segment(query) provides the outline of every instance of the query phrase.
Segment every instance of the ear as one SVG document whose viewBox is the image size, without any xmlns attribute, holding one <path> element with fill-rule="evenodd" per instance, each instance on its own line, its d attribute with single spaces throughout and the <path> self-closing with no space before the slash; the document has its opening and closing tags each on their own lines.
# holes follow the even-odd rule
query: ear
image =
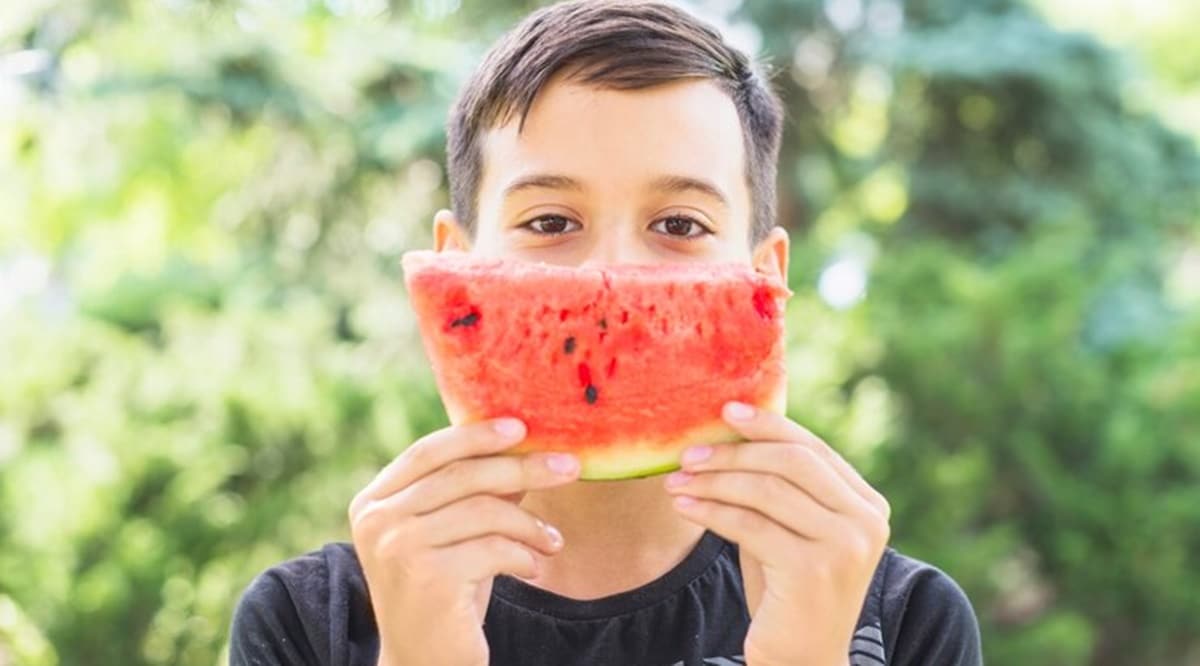
<svg viewBox="0 0 1200 666">
<path fill-rule="evenodd" d="M 435 215 L 433 227 L 434 250 L 438 252 L 449 250 L 469 251 L 470 247 L 470 236 L 456 218 L 453 212 L 447 209 L 440 209 Z"/>
<path fill-rule="evenodd" d="M 779 225 L 770 230 L 766 237 L 757 244 L 753 252 L 752 262 L 757 271 L 778 276 L 786 284 L 788 276 L 789 254 L 789 236 L 786 230 Z"/>
</svg>

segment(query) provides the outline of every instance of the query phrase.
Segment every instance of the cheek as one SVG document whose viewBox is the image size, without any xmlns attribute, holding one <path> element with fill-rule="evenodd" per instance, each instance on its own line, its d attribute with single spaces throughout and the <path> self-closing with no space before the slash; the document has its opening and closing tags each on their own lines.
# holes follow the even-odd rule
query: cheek
<svg viewBox="0 0 1200 666">
<path fill-rule="evenodd" d="M 500 252 L 494 237 L 487 234 L 476 233 L 475 237 L 471 245 L 470 252 L 475 255 L 487 258 L 499 256 Z"/>
<path fill-rule="evenodd" d="M 472 239 L 471 252 L 476 255 L 484 257 L 497 257 L 506 255 L 506 232 L 495 219 L 484 216 L 480 216 Z"/>
<path fill-rule="evenodd" d="M 711 241 L 705 244 L 705 254 L 715 260 L 737 262 L 749 262 L 754 258 L 747 231 L 743 228 L 725 232 L 711 239 Z"/>
</svg>

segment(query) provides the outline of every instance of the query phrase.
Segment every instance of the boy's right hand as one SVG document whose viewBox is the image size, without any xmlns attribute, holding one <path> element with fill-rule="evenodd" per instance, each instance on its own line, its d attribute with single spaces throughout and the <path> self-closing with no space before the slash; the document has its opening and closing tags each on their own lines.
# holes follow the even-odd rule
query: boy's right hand
<svg viewBox="0 0 1200 666">
<path fill-rule="evenodd" d="M 503 573 L 530 579 L 538 574 L 537 553 L 552 555 L 562 548 L 562 536 L 517 504 L 527 490 L 553 487 L 574 481 L 579 475 L 579 461 L 568 454 L 533 453 L 520 456 L 500 454 L 523 439 L 526 427 L 516 419 L 497 420 L 442 429 L 419 439 L 382 470 L 350 503 L 349 516 L 354 546 L 364 572 L 380 638 L 380 665 L 483 666 L 488 663 L 488 649 L 482 627 L 495 575 Z"/>
</svg>

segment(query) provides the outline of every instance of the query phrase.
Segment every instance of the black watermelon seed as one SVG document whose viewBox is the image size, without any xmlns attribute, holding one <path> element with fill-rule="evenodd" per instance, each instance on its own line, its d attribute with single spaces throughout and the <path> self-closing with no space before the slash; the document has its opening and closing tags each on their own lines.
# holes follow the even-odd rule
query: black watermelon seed
<svg viewBox="0 0 1200 666">
<path fill-rule="evenodd" d="M 602 329 L 607 329 L 607 323 L 606 319 L 603 318 L 598 321 L 598 326 Z"/>
<path fill-rule="evenodd" d="M 597 401 L 598 397 L 598 391 L 594 385 L 589 384 L 585 389 L 584 395 L 586 400 L 588 404 L 593 404 Z"/>
<path fill-rule="evenodd" d="M 451 327 L 468 326 L 473 326 L 478 322 L 480 315 L 478 311 L 472 311 L 472 312 L 451 322 Z"/>
<path fill-rule="evenodd" d="M 574 337 L 568 337 L 564 342 L 564 353 L 568 355 L 573 353 L 576 346 L 576 342 Z"/>
</svg>

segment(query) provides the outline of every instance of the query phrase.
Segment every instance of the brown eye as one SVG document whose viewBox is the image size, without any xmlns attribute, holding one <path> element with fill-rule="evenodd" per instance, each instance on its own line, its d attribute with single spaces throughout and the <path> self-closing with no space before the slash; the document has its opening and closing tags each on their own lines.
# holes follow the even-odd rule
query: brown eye
<svg viewBox="0 0 1200 666">
<path fill-rule="evenodd" d="M 656 232 L 679 238 L 693 238 L 712 233 L 709 229 L 692 218 L 685 216 L 671 216 L 655 222 L 650 228 Z"/>
<path fill-rule="evenodd" d="M 580 227 L 579 224 L 562 216 L 556 215 L 547 215 L 533 219 L 522 226 L 537 234 L 546 235 L 556 235 L 566 233 Z"/>
</svg>

